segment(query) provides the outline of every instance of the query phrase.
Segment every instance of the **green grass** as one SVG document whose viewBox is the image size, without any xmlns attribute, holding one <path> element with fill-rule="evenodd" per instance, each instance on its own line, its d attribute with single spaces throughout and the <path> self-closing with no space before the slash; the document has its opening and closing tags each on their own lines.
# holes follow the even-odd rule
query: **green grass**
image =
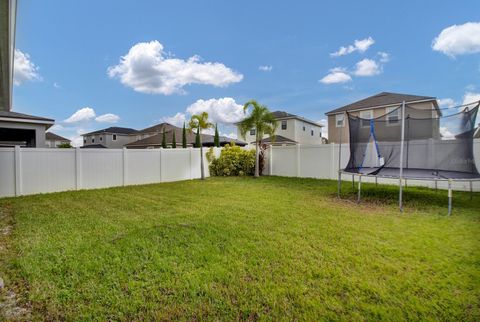
<svg viewBox="0 0 480 322">
<path fill-rule="evenodd" d="M 362 185 L 364 201 L 358 206 L 350 184 L 344 184 L 344 200 L 336 199 L 336 182 L 294 178 L 266 177 L 257 180 L 250 178 L 212 178 L 205 181 L 192 181 L 40 195 L 0 200 L 0 214 L 4 224 L 10 221 L 14 228 L 9 237 L 0 237 L 0 273 L 21 298 L 21 304 L 31 308 L 33 319 L 149 320 L 153 319 L 222 320 L 317 320 L 322 319 L 345 320 L 407 320 L 418 319 L 441 320 L 480 320 L 480 195 L 476 194 L 471 202 L 468 193 L 454 193 L 454 215 L 446 216 L 446 192 L 407 187 L 405 212 L 401 215 L 397 209 L 397 191 L 396 187 Z"/>
</svg>

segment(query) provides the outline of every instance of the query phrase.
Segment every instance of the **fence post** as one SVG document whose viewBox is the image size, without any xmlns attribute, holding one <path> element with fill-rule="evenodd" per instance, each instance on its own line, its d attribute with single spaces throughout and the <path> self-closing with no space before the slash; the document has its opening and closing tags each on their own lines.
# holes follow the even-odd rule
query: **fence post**
<svg viewBox="0 0 480 322">
<path fill-rule="evenodd" d="M 164 154 L 164 149 L 162 148 L 160 148 L 160 182 L 163 182 L 164 180 L 164 169 L 165 167 L 164 162 L 165 157 Z"/>
<path fill-rule="evenodd" d="M 189 147 L 188 150 L 189 148 L 189 172 L 190 180 L 194 179 L 193 178 L 193 170 L 192 172 L 193 164 L 193 147 Z"/>
<path fill-rule="evenodd" d="M 273 146 L 274 145 L 270 144 L 269 157 L 269 175 L 272 176 L 273 174 L 273 166 L 272 161 L 273 163 Z"/>
<path fill-rule="evenodd" d="M 127 183 L 127 148 L 125 147 L 124 146 L 122 150 L 123 168 L 123 185 L 124 187 Z"/>
<path fill-rule="evenodd" d="M 82 185 L 81 178 L 81 151 L 80 147 L 76 147 L 75 150 L 75 176 L 76 190 L 77 190 L 81 189 Z"/>
<path fill-rule="evenodd" d="M 301 173 L 300 158 L 300 144 L 297 144 L 296 147 L 296 176 L 299 177 L 300 177 Z"/>
<path fill-rule="evenodd" d="M 22 194 L 22 179 L 21 158 L 21 153 L 20 146 L 15 146 L 14 151 L 15 172 L 15 196 L 18 196 Z"/>
</svg>

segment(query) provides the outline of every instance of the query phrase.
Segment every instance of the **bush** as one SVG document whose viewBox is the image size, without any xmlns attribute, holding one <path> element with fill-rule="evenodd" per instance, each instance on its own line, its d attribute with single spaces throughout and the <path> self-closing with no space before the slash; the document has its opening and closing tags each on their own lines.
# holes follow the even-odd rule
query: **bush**
<svg viewBox="0 0 480 322">
<path fill-rule="evenodd" d="M 238 176 L 253 175 L 255 166 L 255 150 L 245 150 L 237 146 L 233 142 L 224 146 L 219 157 L 215 158 L 213 154 L 213 148 L 211 148 L 207 154 L 207 158 L 209 162 L 210 176 Z"/>
</svg>

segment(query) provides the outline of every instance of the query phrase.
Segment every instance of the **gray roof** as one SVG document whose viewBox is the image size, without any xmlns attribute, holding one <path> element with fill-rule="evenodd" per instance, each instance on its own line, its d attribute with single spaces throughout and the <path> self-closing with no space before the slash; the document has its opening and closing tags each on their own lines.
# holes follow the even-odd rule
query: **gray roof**
<svg viewBox="0 0 480 322">
<path fill-rule="evenodd" d="M 101 144 L 89 144 L 91 145 L 86 145 L 79 147 L 83 149 L 98 148 L 102 148 L 100 149 L 107 148 L 103 145 Z"/>
<path fill-rule="evenodd" d="M 297 142 L 295 141 L 280 135 L 275 135 L 275 137 L 273 141 L 273 144 L 296 144 Z M 262 139 L 262 143 L 267 144 L 268 144 L 272 143 L 272 139 L 271 137 L 267 137 L 267 138 Z M 255 143 L 255 141 L 254 141 L 250 143 Z"/>
<path fill-rule="evenodd" d="M 83 134 L 81 136 L 98 134 L 104 133 L 119 134 L 134 134 L 138 132 L 137 130 L 131 128 L 119 127 L 110 127 L 108 128 L 107 128 L 91 132 Z"/>
<path fill-rule="evenodd" d="M 272 113 L 276 119 L 280 120 L 285 119 L 297 119 L 302 121 L 319 127 L 323 127 L 324 126 L 316 122 L 297 115 L 293 114 L 283 111 L 274 111 Z"/>
<path fill-rule="evenodd" d="M 164 128 L 166 132 L 171 130 L 175 128 L 177 129 L 179 128 L 168 123 L 160 123 L 144 129 L 138 131 L 138 134 L 155 133 L 163 133 Z"/>
<path fill-rule="evenodd" d="M 46 132 L 46 140 L 53 140 L 62 141 L 66 141 L 70 142 L 70 140 L 61 136 L 58 135 L 52 132 Z"/>
<path fill-rule="evenodd" d="M 362 109 L 402 103 L 404 100 L 407 104 L 409 102 L 433 100 L 435 105 L 437 106 L 436 97 L 404 94 L 396 93 L 383 92 L 350 104 L 337 108 L 326 113 L 326 115 L 331 114 Z"/>
<path fill-rule="evenodd" d="M 27 120 L 42 121 L 50 123 L 54 122 L 54 119 L 47 118 L 30 115 L 16 112 L 1 110 L 0 111 L 0 117 L 9 118 L 23 119 Z"/>
</svg>

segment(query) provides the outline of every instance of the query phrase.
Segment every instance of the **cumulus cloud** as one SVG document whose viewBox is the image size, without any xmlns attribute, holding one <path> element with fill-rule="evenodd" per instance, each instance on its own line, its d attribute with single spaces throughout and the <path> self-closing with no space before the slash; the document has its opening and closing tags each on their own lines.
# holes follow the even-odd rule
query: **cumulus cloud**
<svg viewBox="0 0 480 322">
<path fill-rule="evenodd" d="M 191 115 L 196 114 L 203 112 L 207 112 L 211 121 L 216 123 L 231 124 L 239 121 L 244 118 L 243 106 L 236 103 L 234 99 L 230 97 L 223 97 L 225 98 L 203 100 L 202 98 L 198 100 L 192 104 L 187 108 L 186 112 Z"/>
<path fill-rule="evenodd" d="M 379 61 L 382 63 L 386 63 L 390 61 L 390 55 L 388 53 L 384 52 L 378 52 L 377 54 L 379 58 Z"/>
<path fill-rule="evenodd" d="M 438 99 L 437 101 L 440 108 L 451 108 L 457 105 L 457 103 L 451 98 L 445 98 L 441 99 Z"/>
<path fill-rule="evenodd" d="M 432 41 L 432 50 L 439 51 L 449 56 L 453 57 L 457 55 L 480 53 L 480 22 L 469 22 L 461 25 L 453 25 L 443 29 L 437 37 Z"/>
<path fill-rule="evenodd" d="M 165 122 L 179 127 L 183 126 L 184 122 L 186 122 L 186 117 L 185 113 L 178 112 L 180 113 L 176 113 L 174 116 L 168 117 L 164 117 L 160 120 L 163 122 Z"/>
<path fill-rule="evenodd" d="M 258 69 L 261 71 L 265 71 L 268 72 L 272 71 L 273 67 L 274 66 L 268 65 L 262 65 L 261 67 L 260 65 Z"/>
<path fill-rule="evenodd" d="M 325 76 L 320 80 L 319 81 L 324 84 L 329 84 L 344 83 L 348 82 L 352 80 L 351 76 L 348 74 L 345 68 L 338 67 L 330 70 L 330 73 Z"/>
<path fill-rule="evenodd" d="M 95 118 L 96 116 L 95 112 L 92 108 L 88 107 L 85 107 L 78 110 L 63 122 L 67 123 L 77 123 L 89 121 Z"/>
<path fill-rule="evenodd" d="M 14 84 L 18 86 L 27 81 L 43 80 L 38 72 L 39 68 L 30 60 L 30 54 L 24 53 L 17 49 L 15 49 L 14 56 L 14 81 L 13 79 Z"/>
<path fill-rule="evenodd" d="M 95 118 L 95 121 L 102 123 L 115 123 L 119 121 L 120 117 L 117 115 L 111 113 L 107 113 L 99 116 Z"/>
<path fill-rule="evenodd" d="M 375 61 L 367 58 L 358 62 L 355 67 L 353 74 L 357 76 L 372 76 L 377 75 L 381 73 L 381 68 L 379 64 Z"/>
<path fill-rule="evenodd" d="M 236 72 L 221 63 L 215 62 L 202 62 L 199 56 L 193 56 L 185 60 L 171 57 L 164 52 L 164 48 L 160 41 L 156 41 L 138 43 L 130 48 L 129 52 L 121 58 L 119 64 L 114 66 L 109 67 L 107 72 L 110 78 L 118 78 L 122 84 L 133 89 L 138 92 L 152 94 L 161 94 L 168 95 L 185 93 L 184 86 L 191 84 L 199 84 L 212 85 L 218 87 L 224 87 L 239 82 L 243 79 L 243 75 Z"/>
<path fill-rule="evenodd" d="M 443 126 L 441 127 L 440 128 L 440 133 L 443 141 L 444 140 L 448 140 L 455 139 L 455 136 L 447 127 Z"/>
<path fill-rule="evenodd" d="M 346 47 L 344 46 L 340 47 L 336 52 L 330 54 L 331 57 L 337 57 L 346 55 L 357 51 L 361 53 L 365 52 L 369 47 L 375 43 L 375 42 L 372 37 L 370 37 L 363 39 L 359 40 L 355 40 L 353 45 L 350 45 Z"/>
</svg>

